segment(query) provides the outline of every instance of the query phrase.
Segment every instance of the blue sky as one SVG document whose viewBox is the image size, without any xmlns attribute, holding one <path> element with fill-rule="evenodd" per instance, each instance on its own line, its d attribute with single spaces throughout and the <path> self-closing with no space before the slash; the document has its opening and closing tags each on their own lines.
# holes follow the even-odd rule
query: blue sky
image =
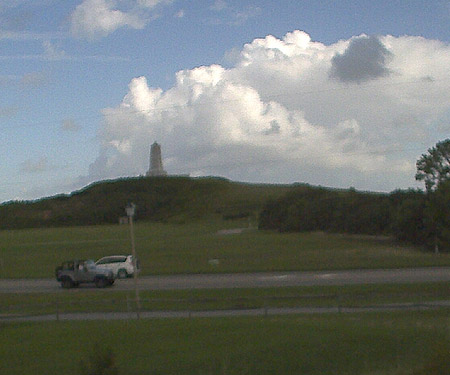
<svg viewBox="0 0 450 375">
<path fill-rule="evenodd" d="M 73 1 L 41 0 L 0 0 L 0 159 L 0 202 L 17 199 L 33 199 L 73 191 L 97 180 L 144 174 L 148 168 L 149 145 L 155 141 L 161 142 L 165 168 L 171 174 L 217 175 L 240 181 L 281 183 L 302 182 L 320 185 L 382 191 L 419 186 L 414 180 L 414 164 L 419 155 L 450 134 L 450 1 L 282 1 L 81 0 Z"/>
</svg>

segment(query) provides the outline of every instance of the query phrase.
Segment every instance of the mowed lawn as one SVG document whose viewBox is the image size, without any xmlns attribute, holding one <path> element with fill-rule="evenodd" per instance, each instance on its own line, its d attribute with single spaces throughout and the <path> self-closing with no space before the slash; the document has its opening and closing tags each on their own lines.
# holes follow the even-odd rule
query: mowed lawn
<svg viewBox="0 0 450 375">
<path fill-rule="evenodd" d="M 397 313 L 335 314 L 262 317 L 169 319 L 165 320 L 61 322 L 6 324 L 0 325 L 2 340 L 0 347 L 0 374 L 19 374 L 24 375 L 47 374 L 79 374 L 80 361 L 87 361 L 97 347 L 100 351 L 105 350 L 114 356 L 121 375 L 168 374 L 200 375 L 215 374 L 240 374 L 277 375 L 298 374 L 321 375 L 330 374 L 349 375 L 366 374 L 389 375 L 447 375 L 450 361 L 449 310 L 444 309 L 439 311 Z"/>
<path fill-rule="evenodd" d="M 437 266 L 450 266 L 450 254 L 435 255 L 416 248 L 397 244 L 391 240 L 384 238 L 318 233 L 283 233 L 260 231 L 254 229 L 246 230 L 241 233 L 221 234 L 221 229 L 247 227 L 247 222 L 216 221 L 185 224 L 136 223 L 135 234 L 136 250 L 142 265 L 142 275 L 157 274 L 227 272 L 351 269 L 358 268 L 383 268 Z M 85 259 L 96 259 L 107 255 L 131 253 L 130 231 L 128 225 L 107 225 L 99 226 L 0 231 L 0 278 L 17 278 L 54 277 L 54 267 L 65 260 L 76 258 Z"/>
<path fill-rule="evenodd" d="M 283 307 L 322 307 L 329 308 L 362 307 L 402 303 L 423 306 L 429 302 L 450 300 L 450 282 L 434 282 L 433 283 L 383 284 L 331 286 L 313 286 L 266 288 L 199 289 L 185 290 L 141 290 L 139 294 L 141 311 L 199 311 L 237 309 L 257 309 Z M 0 293 L 0 318 L 48 314 L 52 315 L 79 312 L 128 312 L 137 310 L 132 291 L 116 291 L 112 288 L 104 289 L 91 288 L 87 289 L 81 288 L 68 291 L 51 293 Z"/>
</svg>

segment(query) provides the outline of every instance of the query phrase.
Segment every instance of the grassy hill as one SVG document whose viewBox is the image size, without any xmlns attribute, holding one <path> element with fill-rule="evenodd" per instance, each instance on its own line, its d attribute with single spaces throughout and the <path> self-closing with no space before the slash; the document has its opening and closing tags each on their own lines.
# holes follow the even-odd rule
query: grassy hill
<svg viewBox="0 0 450 375">
<path fill-rule="evenodd" d="M 125 207 L 130 201 L 137 205 L 136 220 L 141 220 L 181 222 L 198 218 L 204 218 L 213 215 L 227 219 L 252 216 L 257 215 L 268 198 L 276 199 L 300 185 L 278 185 L 238 183 L 221 178 L 157 177 L 138 177 L 99 182 L 68 195 L 61 195 L 33 201 L 19 202 L 10 202 L 0 205 L 0 229 L 62 226 L 75 225 L 93 225 L 111 223 L 117 223 L 120 217 L 125 215 Z"/>
</svg>

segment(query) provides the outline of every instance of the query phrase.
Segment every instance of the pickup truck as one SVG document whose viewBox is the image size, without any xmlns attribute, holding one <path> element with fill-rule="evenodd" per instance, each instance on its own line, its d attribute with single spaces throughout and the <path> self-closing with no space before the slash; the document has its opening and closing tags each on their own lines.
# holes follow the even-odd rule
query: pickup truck
<svg viewBox="0 0 450 375">
<path fill-rule="evenodd" d="M 113 284 L 115 280 L 114 274 L 112 271 L 98 268 L 93 260 L 70 260 L 63 263 L 55 269 L 55 274 L 57 281 L 61 282 L 61 286 L 64 288 L 69 288 L 76 287 L 83 283 L 94 283 L 97 287 L 101 288 L 109 286 Z"/>
</svg>

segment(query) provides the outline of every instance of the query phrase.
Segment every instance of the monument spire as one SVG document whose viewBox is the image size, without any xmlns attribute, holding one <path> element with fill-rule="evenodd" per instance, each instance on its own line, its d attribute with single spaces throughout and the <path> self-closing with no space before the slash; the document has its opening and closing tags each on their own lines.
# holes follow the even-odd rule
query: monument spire
<svg viewBox="0 0 450 375">
<path fill-rule="evenodd" d="M 156 141 L 151 145 L 150 152 L 150 167 L 146 175 L 149 176 L 166 176 L 167 172 L 163 169 L 161 151 L 161 147 Z"/>
</svg>

